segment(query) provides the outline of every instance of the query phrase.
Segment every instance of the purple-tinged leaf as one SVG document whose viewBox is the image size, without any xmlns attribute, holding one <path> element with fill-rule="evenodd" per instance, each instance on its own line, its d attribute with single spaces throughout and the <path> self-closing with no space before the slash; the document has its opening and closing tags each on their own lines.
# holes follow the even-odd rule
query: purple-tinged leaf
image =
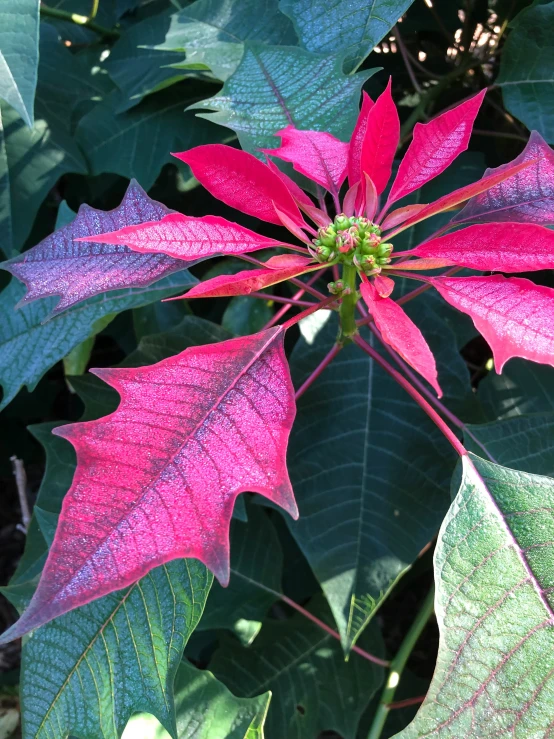
<svg viewBox="0 0 554 739">
<path fill-rule="evenodd" d="M 180 213 L 170 213 L 160 220 L 125 227 L 120 230 L 82 239 L 84 241 L 95 239 L 104 244 L 125 244 L 134 251 L 142 253 L 162 253 L 183 261 L 180 265 L 185 266 L 183 263 L 220 255 L 238 255 L 262 249 L 279 247 L 286 244 L 260 235 L 242 226 L 218 216 L 191 217 Z"/>
<path fill-rule="evenodd" d="M 2 264 L 3 268 L 25 283 L 28 290 L 20 305 L 40 298 L 56 295 L 62 296 L 52 313 L 54 315 L 85 299 L 104 292 L 123 288 L 147 286 L 167 275 L 184 268 L 184 262 L 162 254 L 138 254 L 124 245 L 104 245 L 97 242 L 77 242 L 78 238 L 116 230 L 123 227 L 163 218 L 171 211 L 162 204 L 150 199 L 134 179 L 130 184 L 121 204 L 115 209 L 104 212 L 83 204 L 73 221 L 46 238 L 27 252 Z"/>
<path fill-rule="evenodd" d="M 472 221 L 482 222 L 489 221 L 506 221 L 542 224 L 554 224 L 554 153 L 537 131 L 533 131 L 523 152 L 511 163 L 502 165 L 496 168 L 486 170 L 485 177 L 500 172 L 514 165 L 531 160 L 535 160 L 532 166 L 514 175 L 471 199 L 461 211 L 454 216 L 452 223 Z"/>
<path fill-rule="evenodd" d="M 98 420 L 58 427 L 54 432 L 74 445 L 78 462 L 72 487 L 65 497 L 59 523 L 39 585 L 26 611 L 15 625 L 0 638 L 0 642 L 7 642 L 77 607 L 133 583 L 155 567 L 176 558 L 189 557 L 203 561 L 225 586 L 229 578 L 229 526 L 236 497 L 245 490 L 259 493 L 287 510 L 294 518 L 298 515 L 286 466 L 287 443 L 295 413 L 294 392 L 283 346 L 284 329 L 278 326 L 254 335 L 192 348 L 156 364 L 136 369 L 101 369 L 94 372 L 120 393 L 121 403 L 114 413 Z"/>
<path fill-rule="evenodd" d="M 554 289 L 536 285 L 527 279 L 519 278 L 507 278 L 501 275 L 463 278 L 451 277 L 427 278 L 449 304 L 471 316 L 477 329 L 484 337 L 492 348 L 496 372 L 500 373 L 506 361 L 513 357 L 520 357 L 540 363 L 554 366 Z"/>
</svg>

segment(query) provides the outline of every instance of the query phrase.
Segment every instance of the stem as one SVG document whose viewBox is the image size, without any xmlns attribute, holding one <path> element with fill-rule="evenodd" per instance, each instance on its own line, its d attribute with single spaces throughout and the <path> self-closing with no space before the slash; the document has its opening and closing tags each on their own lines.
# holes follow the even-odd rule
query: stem
<svg viewBox="0 0 554 739">
<path fill-rule="evenodd" d="M 367 739 L 378 739 L 381 735 L 392 704 L 394 696 L 405 666 L 412 651 L 434 610 L 434 587 L 432 587 L 426 597 L 419 611 L 390 666 L 389 673 L 382 693 L 380 702 L 374 717 Z"/>
<path fill-rule="evenodd" d="M 421 88 L 413 70 L 413 68 L 404 43 L 397 24 L 393 27 L 393 32 L 395 37 L 409 77 L 412 84 L 417 93 L 421 93 Z"/>
<path fill-rule="evenodd" d="M 344 294 L 342 298 L 339 312 L 341 324 L 339 342 L 343 344 L 351 341 L 352 337 L 356 335 L 358 331 L 356 323 L 355 314 L 356 304 L 358 300 L 356 288 L 356 283 L 357 271 L 355 266 L 344 264 L 342 271 L 342 279 L 344 283 L 345 289 L 351 291 L 347 294 Z"/>
<path fill-rule="evenodd" d="M 355 343 L 364 351 L 401 385 L 405 391 L 409 394 L 437 426 L 456 451 L 461 456 L 467 456 L 467 451 L 461 442 L 444 420 L 430 404 L 413 385 L 372 347 L 363 339 L 359 335 L 354 338 Z"/>
<path fill-rule="evenodd" d="M 54 18 L 76 24 L 87 28 L 105 38 L 118 39 L 120 35 L 119 31 L 102 26 L 88 17 L 54 8 L 41 4 L 40 7 L 41 16 Z"/>
<path fill-rule="evenodd" d="M 284 594 L 250 578 L 235 570 L 231 569 L 232 574 L 241 578 L 261 589 L 273 595 L 310 620 L 319 626 L 331 636 L 340 642 L 340 635 L 325 623 Z M 387 661 L 371 654 L 362 649 L 355 644 L 351 650 L 368 660 L 383 667 L 388 667 L 390 663 Z"/>
<path fill-rule="evenodd" d="M 95 18 L 97 14 L 99 7 L 99 1 L 101 0 L 93 0 L 92 5 L 91 11 L 89 17 L 91 20 Z"/>
<path fill-rule="evenodd" d="M 343 347 L 339 344 L 335 344 L 326 356 L 316 368 L 308 377 L 296 392 L 295 396 L 295 400 L 298 400 L 320 375 L 324 370 L 336 356 Z"/>
<path fill-rule="evenodd" d="M 270 321 L 264 326 L 264 330 L 276 324 L 288 311 L 293 306 L 290 304 L 286 304 L 278 311 L 274 315 Z M 306 284 L 309 286 L 318 280 L 320 276 L 320 273 L 316 273 L 310 277 Z M 304 287 L 293 296 L 293 300 L 299 300 L 304 295 L 305 291 Z"/>
<path fill-rule="evenodd" d="M 282 327 L 285 331 L 306 317 L 321 309 L 334 310 L 330 306 L 331 303 L 335 302 L 337 298 L 334 294 L 322 301 L 313 305 L 282 324 Z"/>
<path fill-rule="evenodd" d="M 384 348 L 400 367 L 408 378 L 430 401 L 452 424 L 461 430 L 475 442 L 492 462 L 498 464 L 497 460 L 492 456 L 484 445 L 478 440 L 465 423 L 447 408 L 424 384 L 416 375 L 399 355 L 387 344 L 383 340 L 379 331 L 373 322 L 368 323 L 369 328 L 379 340 Z"/>
<path fill-rule="evenodd" d="M 27 498 L 27 477 L 23 461 L 14 455 L 10 459 L 16 484 L 17 491 L 19 499 L 23 528 L 25 534 L 27 532 L 31 517 L 31 514 Z"/>
<path fill-rule="evenodd" d="M 263 299 L 267 301 L 271 301 L 279 303 L 283 303 L 288 305 L 297 306 L 308 307 L 314 305 L 313 302 L 290 298 L 272 295 L 267 293 L 259 292 L 252 292 L 247 294 L 248 297 Z"/>
</svg>

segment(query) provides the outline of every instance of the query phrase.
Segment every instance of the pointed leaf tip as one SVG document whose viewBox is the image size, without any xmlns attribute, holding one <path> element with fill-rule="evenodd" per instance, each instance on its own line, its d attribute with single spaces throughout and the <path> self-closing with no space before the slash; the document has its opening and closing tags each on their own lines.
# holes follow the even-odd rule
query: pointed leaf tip
<svg viewBox="0 0 554 739">
<path fill-rule="evenodd" d="M 340 188 L 346 177 L 347 172 L 349 144 L 342 142 L 330 134 L 323 132 L 297 129 L 290 125 L 275 134 L 281 138 L 281 145 L 278 149 L 264 150 L 266 154 L 276 157 L 293 164 L 294 169 L 320 185 L 328 191 L 337 195 Z"/>
<path fill-rule="evenodd" d="M 236 496 L 245 490 L 263 495 L 297 518 L 298 514 L 286 466 L 286 448 L 295 413 L 294 392 L 283 348 L 284 329 L 276 327 L 254 335 L 188 349 L 178 355 L 150 366 L 99 372 L 122 397 L 118 410 L 103 419 L 68 425 L 55 433 L 69 440 L 76 450 L 78 463 L 72 486 L 66 496 L 53 544 L 35 595 L 19 621 L 1 638 L 3 642 L 16 638 L 66 612 L 136 581 L 156 566 L 176 558 L 189 557 L 203 561 L 225 585 L 229 577 L 229 525 Z"/>
<path fill-rule="evenodd" d="M 40 298 L 56 295 L 62 296 L 52 314 L 57 313 L 99 293 L 123 288 L 148 286 L 161 278 L 184 268 L 184 262 L 162 254 L 145 254 L 140 256 L 124 245 L 101 245 L 93 238 L 101 232 L 109 232 L 147 221 L 157 221 L 170 213 L 169 209 L 148 197 L 144 191 L 136 182 L 132 180 L 120 205 L 111 211 L 101 211 L 86 205 L 82 205 L 75 219 L 43 240 L 37 245 L 23 254 L 4 263 L 2 267 L 23 282 L 29 288 L 21 305 Z M 83 236 L 93 243 L 77 241 Z"/>
<path fill-rule="evenodd" d="M 360 170 L 367 173 L 373 182 L 379 195 L 383 192 L 391 175 L 394 157 L 400 141 L 400 124 L 397 110 L 392 98 L 391 91 L 392 81 L 390 77 L 387 87 L 368 112 L 367 123 L 361 150 Z"/>
<path fill-rule="evenodd" d="M 360 289 L 362 297 L 366 303 L 378 329 L 384 341 L 392 347 L 407 363 L 427 380 L 440 398 L 442 394 L 437 378 L 437 369 L 434 357 L 420 330 L 397 303 L 389 297 L 381 297 L 376 288 L 366 278 L 361 284 Z"/>
<path fill-rule="evenodd" d="M 273 207 L 273 202 L 301 224 L 302 220 L 296 203 L 283 180 L 266 165 L 251 154 L 222 144 L 211 144 L 198 147 L 173 155 L 189 165 L 196 179 L 215 197 L 230 206 L 242 212 L 280 226 L 280 221 Z"/>
<path fill-rule="evenodd" d="M 494 275 L 481 277 L 458 278 L 437 277 L 428 279 L 447 302 L 459 310 L 470 315 L 477 329 L 487 341 L 492 349 L 496 371 L 500 374 L 505 363 L 512 357 L 520 357 L 540 363 L 554 366 L 554 289 L 536 285 L 528 279 Z"/>
<path fill-rule="evenodd" d="M 416 190 L 441 173 L 452 163 L 457 156 L 467 149 L 475 119 L 487 90 L 485 89 L 469 100 L 438 116 L 426 124 L 416 123 L 413 134 L 413 138 L 407 151 L 401 162 L 388 199 L 389 205 Z"/>
<path fill-rule="evenodd" d="M 262 236 L 238 224 L 217 216 L 192 217 L 179 213 L 170 213 L 159 221 L 147 222 L 123 228 L 117 231 L 81 238 L 76 241 L 94 241 L 100 243 L 125 245 L 132 250 L 144 254 L 164 254 L 188 262 L 221 255 L 238 255 L 262 249 L 286 246 L 286 243 Z"/>
</svg>

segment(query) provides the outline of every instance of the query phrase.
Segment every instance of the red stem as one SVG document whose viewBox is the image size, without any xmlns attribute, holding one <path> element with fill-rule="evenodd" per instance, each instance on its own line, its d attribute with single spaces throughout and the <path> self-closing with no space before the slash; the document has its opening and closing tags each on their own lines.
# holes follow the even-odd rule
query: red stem
<svg viewBox="0 0 554 739">
<path fill-rule="evenodd" d="M 295 399 L 298 400 L 320 375 L 324 370 L 337 355 L 343 346 L 336 343 L 326 356 L 295 393 Z"/>
<path fill-rule="evenodd" d="M 402 700 L 387 704 L 387 709 L 392 710 L 399 709 L 422 703 L 425 699 L 426 696 L 419 696 L 415 697 Z"/>
<path fill-rule="evenodd" d="M 252 297 L 289 305 L 290 306 L 302 306 L 302 307 L 315 305 L 310 301 L 305 301 L 294 298 L 290 298 L 272 295 L 272 294 L 260 292 L 252 292 L 247 294 L 248 297 Z"/>
<path fill-rule="evenodd" d="M 336 639 L 340 641 L 340 635 L 325 623 L 298 604 L 290 599 L 286 596 L 281 594 L 280 596 L 281 600 L 296 610 L 310 620 L 315 623 L 321 628 Z M 367 652 L 354 644 L 351 648 L 353 652 L 378 665 L 385 667 L 389 666 L 390 662 L 375 656 Z"/>
<path fill-rule="evenodd" d="M 326 308 L 331 311 L 329 305 L 337 300 L 337 296 L 331 295 L 320 302 L 311 306 L 282 324 L 283 329 L 286 330 L 300 321 L 304 318 L 321 309 Z"/>
<path fill-rule="evenodd" d="M 279 311 L 277 311 L 270 321 L 264 326 L 264 330 L 276 324 L 288 311 L 292 306 L 291 304 L 287 304 L 282 307 Z M 316 273 L 310 277 L 310 278 L 305 284 L 309 286 L 319 279 L 321 273 Z M 305 291 L 304 287 L 293 296 L 293 300 L 298 300 L 304 295 Z"/>
<path fill-rule="evenodd" d="M 354 336 L 355 343 L 386 371 L 407 392 L 433 421 L 460 456 L 467 456 L 467 451 L 461 442 L 437 412 L 421 394 L 410 382 L 363 339 L 359 336 Z"/>
<path fill-rule="evenodd" d="M 467 434 L 482 450 L 492 462 L 498 464 L 497 460 L 491 455 L 487 449 L 470 430 L 467 425 L 446 407 L 424 384 L 415 374 L 406 363 L 383 339 L 374 322 L 368 324 L 369 328 L 379 340 L 384 348 L 399 366 L 408 378 L 429 400 L 452 424 Z"/>
</svg>

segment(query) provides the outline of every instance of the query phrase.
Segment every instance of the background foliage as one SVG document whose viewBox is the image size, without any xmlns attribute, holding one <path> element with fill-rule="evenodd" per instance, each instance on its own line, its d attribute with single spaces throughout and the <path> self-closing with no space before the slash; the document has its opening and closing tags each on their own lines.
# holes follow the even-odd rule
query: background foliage
<svg viewBox="0 0 554 739">
<path fill-rule="evenodd" d="M 393 75 L 393 93 L 401 108 L 404 145 L 414 126 L 485 87 L 489 88 L 468 152 L 418 195 L 425 203 L 519 154 L 532 128 L 554 144 L 554 2 L 518 0 L 222 0 L 53 0 L 3 0 L 0 9 L 0 247 L 6 258 L 19 254 L 73 219 L 82 203 L 104 210 L 117 207 L 133 177 L 158 201 L 185 214 L 237 216 L 198 187 L 187 167 L 169 154 L 204 143 L 231 142 L 253 153 L 276 144 L 273 133 L 288 124 L 327 131 L 348 141 L 356 118 L 362 88 L 375 98 Z M 26 737 L 119 737 L 132 714 L 153 713 L 172 735 L 210 739 L 268 738 L 367 737 L 386 672 L 356 652 L 343 659 L 352 645 L 377 655 L 393 657 L 432 580 L 432 542 L 448 509 L 455 458 L 439 433 L 386 375 L 363 355 L 346 350 L 301 399 L 288 460 L 302 518 L 293 523 L 252 495 L 238 504 L 232 528 L 232 584 L 224 591 L 199 562 L 182 560 L 157 569 L 130 589 L 107 596 L 44 627 L 25 649 L 20 672 L 18 644 L 2 650 L 0 736 L 17 735 L 21 693 Z M 49 297 L 13 312 L 25 289 L 1 272 L 0 377 L 2 392 L 0 473 L 6 492 L 1 522 L 3 595 L 21 609 L 34 590 L 75 465 L 73 448 L 49 432 L 64 421 L 98 418 L 117 406 L 116 393 L 85 371 L 89 367 L 149 364 L 192 346 L 258 331 L 274 314 L 273 303 L 240 296 L 227 301 L 159 302 L 198 280 L 235 267 L 220 260 L 177 272 L 148 288 L 106 293 L 47 320 L 56 301 Z M 515 359 L 499 377 L 491 371 L 490 351 L 468 320 L 427 295 L 408 305 L 436 355 L 446 404 L 466 423 L 466 447 L 522 473 L 525 484 L 551 499 L 554 470 L 554 369 Z M 409 663 L 396 699 L 417 699 L 389 714 L 382 737 L 406 728 L 429 687 L 437 651 L 436 625 L 432 622 Z M 287 336 L 287 346 L 296 387 L 329 349 L 336 327 L 318 315 Z M 467 470 L 460 495 L 489 518 L 482 547 L 499 546 L 503 536 L 489 501 L 501 506 L 513 479 L 489 465 L 487 495 Z M 447 655 L 439 654 L 438 672 L 421 715 L 401 736 L 416 737 L 440 719 L 432 703 L 458 700 L 464 675 L 448 673 Z M 443 524 L 437 559 L 443 567 L 457 557 L 471 510 L 460 505 Z M 34 512 L 25 538 L 10 462 L 12 455 L 24 460 Z M 163 729 L 141 714 L 130 721 L 125 737 L 156 735 Z M 537 616 L 533 593 L 522 592 L 502 624 L 524 609 Z M 549 703 L 536 705 L 538 730 L 546 730 Z M 14 612 L 5 600 L 0 612 L 4 628 L 14 619 Z M 494 670 L 493 647 L 483 658 L 483 670 Z M 536 650 L 551 650 L 548 634 L 541 633 Z M 422 224 L 409 232 L 421 240 L 430 226 Z M 484 583 L 470 579 L 470 590 L 477 599 Z M 460 626 L 446 604 L 441 618 Z M 538 282 L 552 286 L 551 274 L 539 274 Z M 528 501 L 521 501 L 520 515 L 530 516 Z"/>
</svg>

